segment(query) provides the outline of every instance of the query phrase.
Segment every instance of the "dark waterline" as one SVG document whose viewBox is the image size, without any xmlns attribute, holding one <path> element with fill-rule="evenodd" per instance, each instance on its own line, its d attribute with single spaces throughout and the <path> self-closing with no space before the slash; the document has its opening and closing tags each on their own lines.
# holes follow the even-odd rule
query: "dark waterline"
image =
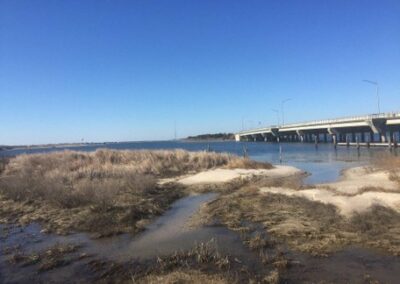
<svg viewBox="0 0 400 284">
<path fill-rule="evenodd" d="M 312 174 L 304 181 L 307 183 L 316 183 L 331 182 L 337 180 L 342 170 L 351 167 L 359 166 L 368 163 L 373 157 L 389 150 L 381 148 L 373 148 L 369 149 L 365 148 L 357 149 L 353 147 L 348 148 L 339 146 L 336 150 L 332 144 L 319 144 L 317 149 L 314 144 L 300 143 L 284 143 L 240 142 L 229 141 L 227 142 L 197 142 L 175 141 L 158 141 L 156 142 L 134 142 L 99 144 L 93 144 L 85 146 L 20 149 L 0 151 L 0 156 L 13 156 L 21 154 L 43 153 L 50 152 L 67 150 L 86 151 L 93 151 L 97 149 L 102 148 L 121 150 L 135 150 L 146 149 L 150 150 L 161 149 L 182 149 L 190 151 L 203 151 L 209 149 L 216 152 L 225 152 L 235 154 L 240 156 L 243 155 L 243 149 L 246 148 L 249 157 L 255 160 L 269 162 L 275 164 L 280 163 L 297 167 Z M 280 146 L 282 149 L 282 157 L 279 152 Z M 396 150 L 392 150 L 394 154 L 397 154 Z"/>
</svg>

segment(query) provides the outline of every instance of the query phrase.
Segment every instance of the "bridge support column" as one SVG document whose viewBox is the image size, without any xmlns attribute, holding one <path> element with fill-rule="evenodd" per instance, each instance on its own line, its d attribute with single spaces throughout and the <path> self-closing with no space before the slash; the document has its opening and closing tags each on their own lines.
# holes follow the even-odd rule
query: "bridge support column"
<svg viewBox="0 0 400 284">
<path fill-rule="evenodd" d="M 386 141 L 386 131 L 382 131 L 379 135 L 380 135 L 380 141 L 381 143 L 385 143 Z"/>
<path fill-rule="evenodd" d="M 332 137 L 332 141 L 336 149 L 337 141 L 337 134 L 333 134 Z"/>
<path fill-rule="evenodd" d="M 267 135 L 267 133 L 262 133 L 261 135 L 263 139 L 264 142 L 268 142 Z"/>
<path fill-rule="evenodd" d="M 297 138 L 297 141 L 301 141 L 299 142 L 303 143 L 305 139 L 305 135 L 303 131 L 297 130 L 296 132 L 297 136 L 296 134 Z"/>
<path fill-rule="evenodd" d="M 365 132 L 361 132 L 361 142 L 363 142 L 364 144 L 365 140 Z"/>
<path fill-rule="evenodd" d="M 352 143 L 356 142 L 356 136 L 354 132 L 352 132 L 351 135 L 351 142 L 354 142 Z"/>
<path fill-rule="evenodd" d="M 392 146 L 393 131 L 389 130 L 388 145 L 390 149 Z"/>
</svg>

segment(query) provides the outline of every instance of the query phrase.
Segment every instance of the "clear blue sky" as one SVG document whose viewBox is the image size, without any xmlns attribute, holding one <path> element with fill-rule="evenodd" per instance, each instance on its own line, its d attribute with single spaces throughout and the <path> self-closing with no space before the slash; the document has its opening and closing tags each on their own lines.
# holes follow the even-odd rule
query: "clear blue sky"
<svg viewBox="0 0 400 284">
<path fill-rule="evenodd" d="M 88 141 L 155 140 L 173 138 L 175 120 L 179 137 L 196 134 L 241 130 L 243 117 L 246 127 L 277 123 L 276 115 L 270 108 L 279 108 L 281 99 L 292 98 L 285 106 L 285 122 L 293 122 L 377 112 L 374 86 L 362 82 L 363 79 L 378 80 L 381 86 L 382 111 L 400 111 L 400 1 L 299 0 L 295 1 L 220 1 L 216 0 L 120 1 L 39 1 L 0 0 L 0 144 L 29 144 Z"/>
</svg>

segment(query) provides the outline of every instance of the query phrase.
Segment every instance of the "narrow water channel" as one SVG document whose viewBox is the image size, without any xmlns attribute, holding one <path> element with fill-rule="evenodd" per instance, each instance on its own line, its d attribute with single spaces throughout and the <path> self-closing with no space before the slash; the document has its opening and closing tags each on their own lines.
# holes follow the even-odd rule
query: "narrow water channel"
<svg viewBox="0 0 400 284">
<path fill-rule="evenodd" d="M 31 224 L 25 227 L 0 225 L 2 249 L 0 251 L 0 282 L 11 283 L 24 282 L 28 279 L 35 279 L 42 282 L 58 279 L 61 281 L 70 277 L 76 277 L 77 273 L 86 279 L 90 274 L 87 270 L 84 274 L 86 262 L 94 258 L 119 262 L 126 262 L 133 259 L 140 260 L 151 259 L 158 256 L 169 255 L 177 251 L 190 250 L 196 243 L 207 242 L 214 238 L 219 252 L 243 259 L 253 265 L 260 265 L 257 254 L 250 251 L 244 246 L 238 234 L 224 227 L 216 226 L 192 228 L 187 224 L 191 216 L 206 202 L 213 200 L 217 195 L 213 193 L 190 195 L 175 202 L 167 212 L 152 223 L 141 233 L 134 237 L 128 234 L 123 234 L 118 236 L 96 240 L 90 239 L 87 234 L 79 233 L 63 236 L 41 233 L 41 227 L 37 224 Z M 73 264 L 40 274 L 36 273 L 37 269 L 34 265 L 23 267 L 9 263 L 10 255 L 5 254 L 5 249 L 17 248 L 27 254 L 44 250 L 56 244 L 72 244 L 80 246 L 80 251 L 91 256 L 80 260 L 75 260 Z"/>
</svg>

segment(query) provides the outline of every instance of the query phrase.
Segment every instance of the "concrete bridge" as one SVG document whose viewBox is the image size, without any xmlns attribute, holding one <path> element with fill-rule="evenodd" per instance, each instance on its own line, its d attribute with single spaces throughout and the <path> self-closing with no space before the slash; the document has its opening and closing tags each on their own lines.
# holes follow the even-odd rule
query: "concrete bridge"
<svg viewBox="0 0 400 284">
<path fill-rule="evenodd" d="M 290 124 L 253 129 L 240 132 L 235 135 L 236 141 L 246 141 L 283 142 L 334 143 L 335 145 L 360 146 L 380 146 L 397 147 L 400 136 L 400 113 L 384 113 L 378 114 L 325 120 L 311 121 L 302 123 Z"/>
</svg>

